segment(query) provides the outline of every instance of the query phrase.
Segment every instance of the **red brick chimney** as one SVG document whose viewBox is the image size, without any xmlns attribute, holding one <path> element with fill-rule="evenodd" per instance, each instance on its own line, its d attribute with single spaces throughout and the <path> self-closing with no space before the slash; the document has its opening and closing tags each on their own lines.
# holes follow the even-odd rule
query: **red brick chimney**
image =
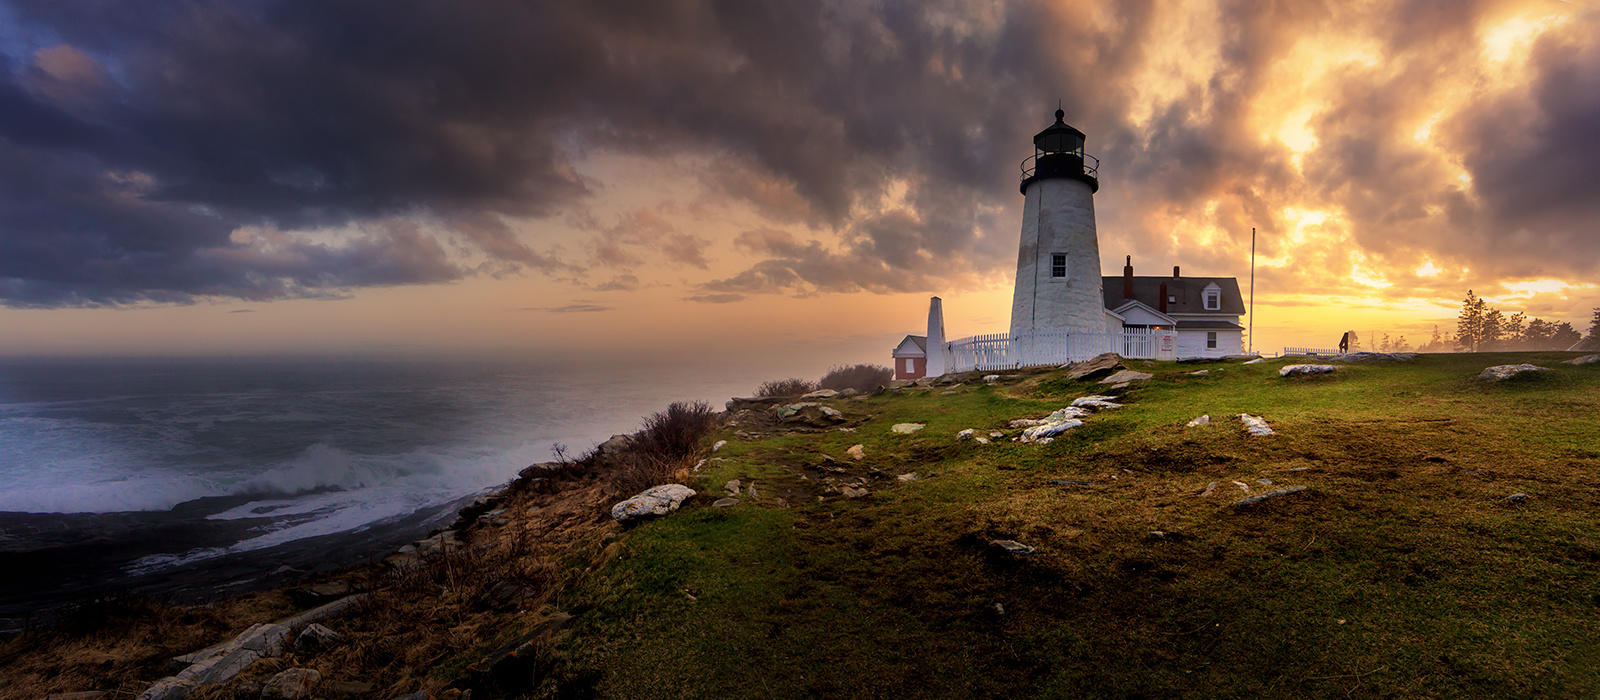
<svg viewBox="0 0 1600 700">
<path fill-rule="evenodd" d="M 1173 268 L 1173 278 L 1175 279 L 1180 278 L 1180 267 L 1175 265 Z"/>
<path fill-rule="evenodd" d="M 1123 273 L 1123 299 L 1131 299 L 1134 297 L 1133 274 L 1133 269 L 1131 263 L 1131 255 L 1127 256 Z"/>
<path fill-rule="evenodd" d="M 1166 282 L 1162 282 L 1159 287 L 1159 297 L 1158 310 L 1163 314 L 1167 313 L 1168 307 L 1168 288 Z"/>
</svg>

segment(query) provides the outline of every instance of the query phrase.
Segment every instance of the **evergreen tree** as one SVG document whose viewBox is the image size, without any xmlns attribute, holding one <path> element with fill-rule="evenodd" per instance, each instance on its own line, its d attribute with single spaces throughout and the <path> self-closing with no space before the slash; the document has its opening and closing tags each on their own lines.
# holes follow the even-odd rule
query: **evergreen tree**
<svg viewBox="0 0 1600 700">
<path fill-rule="evenodd" d="M 1458 345 L 1468 351 L 1476 351 L 1482 337 L 1484 314 L 1484 303 L 1470 288 L 1463 302 L 1461 311 L 1458 317 L 1458 326 L 1455 340 Z M 1600 322 L 1600 315 L 1597 315 L 1597 322 Z"/>
<path fill-rule="evenodd" d="M 1394 352 L 1406 352 L 1410 350 L 1409 344 L 1406 338 L 1402 335 L 1394 342 Z"/>
<path fill-rule="evenodd" d="M 1553 325 L 1549 342 L 1549 349 L 1565 350 L 1580 341 L 1582 337 L 1576 329 L 1568 322 L 1561 322 Z"/>
<path fill-rule="evenodd" d="M 1517 312 L 1504 318 L 1500 328 L 1501 346 L 1508 349 L 1515 349 L 1523 346 L 1526 320 L 1523 312 Z"/>
<path fill-rule="evenodd" d="M 1586 339 L 1593 345 L 1600 342 L 1600 307 L 1593 308 L 1593 315 L 1590 327 L 1587 332 Z"/>
<path fill-rule="evenodd" d="M 1423 347 L 1424 350 L 1437 352 L 1445 349 L 1443 338 L 1437 324 L 1433 326 L 1431 339 Z"/>
<path fill-rule="evenodd" d="M 1487 311 L 1483 314 L 1478 339 L 1480 347 L 1484 349 L 1491 349 L 1497 347 L 1504 336 L 1505 318 L 1499 309 L 1491 307 L 1486 307 Z"/>
</svg>

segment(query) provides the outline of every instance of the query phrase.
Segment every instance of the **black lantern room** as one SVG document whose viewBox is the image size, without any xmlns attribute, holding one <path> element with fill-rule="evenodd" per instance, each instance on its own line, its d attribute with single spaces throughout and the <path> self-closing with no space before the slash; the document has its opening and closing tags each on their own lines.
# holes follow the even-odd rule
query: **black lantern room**
<svg viewBox="0 0 1600 700">
<path fill-rule="evenodd" d="M 1065 111 L 1058 109 L 1055 113 L 1055 123 L 1034 136 L 1035 153 L 1021 163 L 1022 179 L 1020 188 L 1024 194 L 1029 184 L 1037 180 L 1052 177 L 1064 177 L 1078 179 L 1090 185 L 1092 191 L 1098 191 L 1097 169 L 1099 160 L 1084 153 L 1085 134 L 1064 122 Z"/>
</svg>

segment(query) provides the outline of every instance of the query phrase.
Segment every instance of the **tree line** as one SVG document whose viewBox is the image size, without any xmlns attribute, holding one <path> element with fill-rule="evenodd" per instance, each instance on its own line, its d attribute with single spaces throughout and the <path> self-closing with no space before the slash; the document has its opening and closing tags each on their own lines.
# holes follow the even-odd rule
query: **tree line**
<svg viewBox="0 0 1600 700">
<path fill-rule="evenodd" d="M 1508 314 L 1489 304 L 1469 289 L 1458 316 L 1456 333 L 1447 341 L 1455 347 L 1447 347 L 1436 326 L 1433 340 L 1429 345 L 1439 345 L 1433 349 L 1427 346 L 1418 349 L 1425 351 L 1552 350 L 1567 350 L 1582 341 L 1589 347 L 1600 345 L 1600 307 L 1593 309 L 1593 317 L 1586 334 L 1582 334 L 1568 322 L 1552 322 L 1537 318 L 1528 318 L 1521 312 Z"/>
</svg>

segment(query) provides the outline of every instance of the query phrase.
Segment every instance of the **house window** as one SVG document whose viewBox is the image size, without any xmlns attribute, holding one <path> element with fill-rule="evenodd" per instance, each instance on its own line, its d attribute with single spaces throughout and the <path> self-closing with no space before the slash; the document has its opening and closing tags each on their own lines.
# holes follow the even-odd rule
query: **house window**
<svg viewBox="0 0 1600 700">
<path fill-rule="evenodd" d="M 1169 295 L 1167 300 L 1169 304 L 1177 304 L 1177 297 L 1174 295 Z"/>
<path fill-rule="evenodd" d="M 1209 349 L 1213 349 L 1217 348 L 1217 332 L 1211 331 L 1213 332 L 1207 332 L 1206 337 L 1206 347 Z"/>
<path fill-rule="evenodd" d="M 1067 255 L 1063 253 L 1053 253 L 1051 256 L 1051 278 L 1067 278 Z"/>
<path fill-rule="evenodd" d="M 1214 289 L 1209 289 L 1205 292 L 1204 301 L 1204 307 L 1208 310 L 1220 310 L 1220 290 Z"/>
<path fill-rule="evenodd" d="M 908 358 L 905 361 L 905 372 L 909 373 L 913 373 L 915 370 L 915 364 L 914 359 Z"/>
</svg>

